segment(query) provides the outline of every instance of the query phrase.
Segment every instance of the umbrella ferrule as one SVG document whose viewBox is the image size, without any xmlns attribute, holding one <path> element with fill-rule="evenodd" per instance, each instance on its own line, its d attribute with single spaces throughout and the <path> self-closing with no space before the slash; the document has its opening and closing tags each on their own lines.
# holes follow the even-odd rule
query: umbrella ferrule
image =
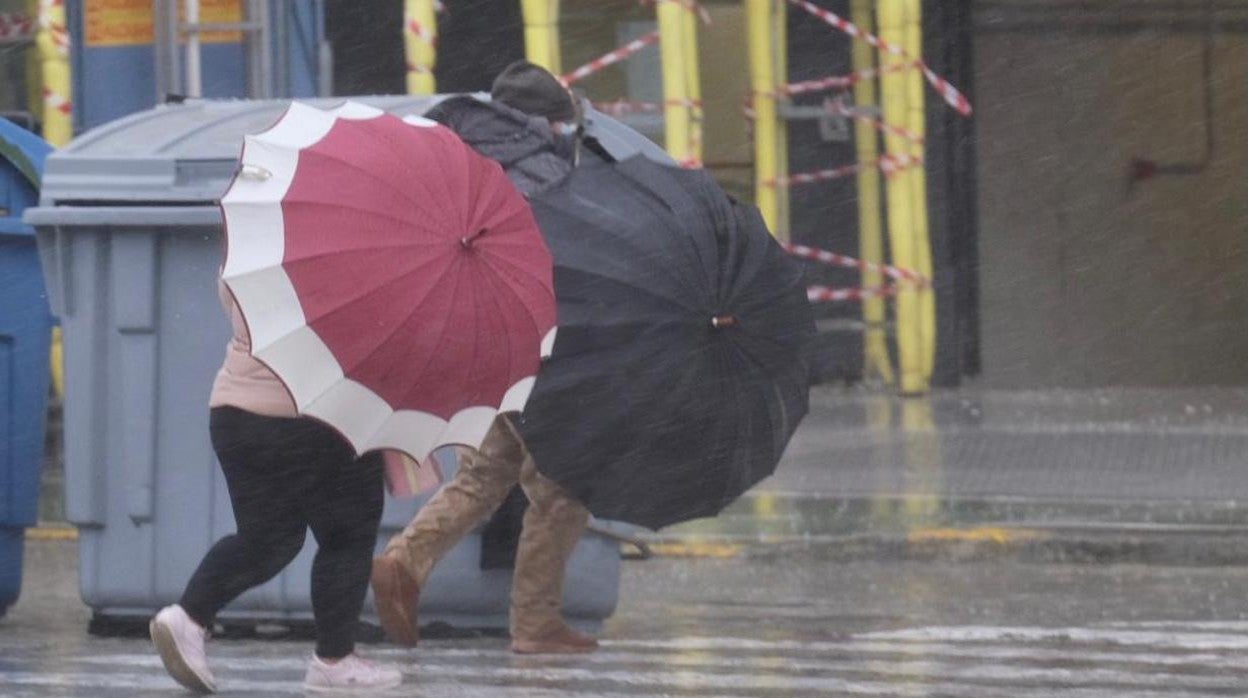
<svg viewBox="0 0 1248 698">
<path fill-rule="evenodd" d="M 735 326 L 737 323 L 737 318 L 733 315 L 717 315 L 712 317 L 711 322 L 711 326 L 717 329 Z"/>
<path fill-rule="evenodd" d="M 460 239 L 461 246 L 465 249 L 471 249 L 475 240 L 486 233 L 486 229 L 482 229 L 473 234 Z"/>
</svg>

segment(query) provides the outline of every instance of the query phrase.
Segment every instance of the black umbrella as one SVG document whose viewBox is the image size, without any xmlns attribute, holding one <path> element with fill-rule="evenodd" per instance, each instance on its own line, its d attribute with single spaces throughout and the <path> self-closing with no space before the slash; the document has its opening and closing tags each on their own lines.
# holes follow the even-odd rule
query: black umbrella
<svg viewBox="0 0 1248 698">
<path fill-rule="evenodd" d="M 652 528 L 714 514 L 772 472 L 808 405 L 808 372 L 802 348 L 815 329 L 800 270 L 770 236 L 756 208 L 734 203 L 706 172 L 676 169 L 638 156 L 622 162 L 584 164 L 558 186 L 530 201 L 554 257 L 559 329 L 552 356 L 545 363 L 518 426 L 541 472 L 567 488 L 599 518 L 627 521 Z"/>
</svg>

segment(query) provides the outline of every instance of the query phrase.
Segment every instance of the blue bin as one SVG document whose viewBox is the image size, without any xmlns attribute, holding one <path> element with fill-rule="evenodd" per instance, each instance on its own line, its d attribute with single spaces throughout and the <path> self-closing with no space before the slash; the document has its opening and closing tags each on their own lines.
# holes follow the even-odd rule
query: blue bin
<svg viewBox="0 0 1248 698">
<path fill-rule="evenodd" d="M 21 584 L 24 528 L 36 524 L 39 492 L 39 476 L 44 444 L 46 400 L 49 385 L 50 332 L 53 322 L 46 293 L 33 229 L 20 223 L 24 209 L 37 203 L 37 188 L 43 160 L 50 148 L 44 141 L 6 120 L 0 118 L 0 616 L 17 600 Z"/>
</svg>

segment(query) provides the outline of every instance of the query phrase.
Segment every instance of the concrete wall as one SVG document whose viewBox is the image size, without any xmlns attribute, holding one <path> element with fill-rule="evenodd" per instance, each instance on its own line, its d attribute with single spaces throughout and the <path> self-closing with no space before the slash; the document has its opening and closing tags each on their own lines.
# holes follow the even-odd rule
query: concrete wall
<svg viewBox="0 0 1248 698">
<path fill-rule="evenodd" d="M 976 76 L 979 176 L 983 375 L 986 383 L 1000 387 L 1248 384 L 1248 98 L 1248 36 L 1229 23 L 1212 38 L 1212 124 L 1205 121 L 1203 66 L 1204 30 L 1166 31 L 1165 26 L 1123 31 L 1061 28 L 1013 28 L 977 17 Z M 1128 171 L 1134 158 L 1190 164 L 1191 174 L 1159 174 L 1129 189 Z M 1214 149 L 1206 164 L 1206 128 L 1213 127 Z"/>
</svg>

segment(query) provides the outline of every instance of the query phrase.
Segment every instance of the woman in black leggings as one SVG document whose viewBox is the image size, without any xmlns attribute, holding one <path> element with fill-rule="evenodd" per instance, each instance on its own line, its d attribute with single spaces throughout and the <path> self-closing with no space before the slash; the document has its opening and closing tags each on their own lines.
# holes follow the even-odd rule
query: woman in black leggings
<svg viewBox="0 0 1248 698">
<path fill-rule="evenodd" d="M 204 642 L 218 612 L 242 593 L 275 577 L 302 550 L 309 528 L 318 546 L 312 570 L 311 597 L 316 626 L 317 647 L 308 669 L 304 687 L 313 691 L 385 689 L 401 684 L 401 674 L 395 669 L 375 665 L 354 655 L 354 636 L 368 586 L 372 556 L 383 505 L 383 473 L 380 453 L 357 458 L 349 443 L 324 423 L 298 415 L 285 388 L 270 370 L 250 355 L 246 328 L 228 292 L 221 286 L 222 300 L 234 321 L 234 333 L 210 400 L 210 436 L 225 477 L 238 531 L 219 540 L 202 559 L 178 603 L 161 610 L 151 623 L 151 635 L 169 673 L 183 686 L 202 693 L 215 692 L 215 681 L 205 659 Z"/>
</svg>

